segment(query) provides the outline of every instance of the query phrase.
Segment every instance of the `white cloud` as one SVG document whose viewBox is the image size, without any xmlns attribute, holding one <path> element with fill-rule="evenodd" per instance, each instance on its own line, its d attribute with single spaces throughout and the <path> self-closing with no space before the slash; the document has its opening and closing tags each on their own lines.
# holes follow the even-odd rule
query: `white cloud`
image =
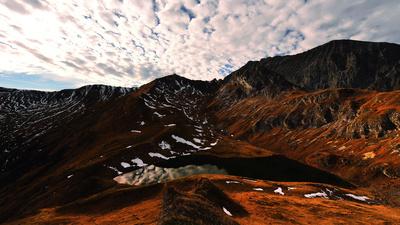
<svg viewBox="0 0 400 225">
<path fill-rule="evenodd" d="M 251 60 L 256 60 L 268 56 L 297 53 L 311 48 L 333 39 L 356 39 L 370 41 L 382 41 L 400 43 L 400 33 L 397 22 L 400 3 L 396 0 L 381 1 L 369 0 L 343 1 L 319 0 L 300 1 L 260 0 L 239 1 L 235 0 L 190 0 L 170 1 L 166 0 L 144 1 L 95 0 L 75 1 L 0 0 L 0 52 L 1 70 L 9 74 L 16 73 L 35 74 L 58 81 L 70 81 L 80 85 L 96 83 L 125 86 L 139 85 L 161 76 L 176 73 L 190 78 L 208 80 L 215 78 L 221 78 Z"/>
</svg>

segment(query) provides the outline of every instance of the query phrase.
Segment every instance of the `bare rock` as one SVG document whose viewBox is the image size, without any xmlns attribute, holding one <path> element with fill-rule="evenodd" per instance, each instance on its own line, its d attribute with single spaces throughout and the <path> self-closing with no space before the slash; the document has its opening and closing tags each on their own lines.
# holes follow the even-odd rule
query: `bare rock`
<svg viewBox="0 0 400 225">
<path fill-rule="evenodd" d="M 163 225 L 172 224 L 177 225 L 182 224 L 218 224 L 235 225 L 239 224 L 231 217 L 238 217 L 247 215 L 247 213 L 242 206 L 235 202 L 221 190 L 213 184 L 206 178 L 200 180 L 197 187 L 192 193 L 188 192 L 180 192 L 173 188 L 169 188 L 163 199 L 163 211 L 159 214 L 158 223 Z M 231 214 L 229 216 L 227 212 Z"/>
</svg>

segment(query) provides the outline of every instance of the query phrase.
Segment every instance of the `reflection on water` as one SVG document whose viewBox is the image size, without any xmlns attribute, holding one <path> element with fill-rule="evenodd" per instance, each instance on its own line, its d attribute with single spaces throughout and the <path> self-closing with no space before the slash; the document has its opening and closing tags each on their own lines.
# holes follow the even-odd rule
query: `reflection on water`
<svg viewBox="0 0 400 225">
<path fill-rule="evenodd" d="M 134 185 L 144 185 L 153 183 L 157 183 L 174 179 L 186 176 L 194 175 L 207 174 L 229 174 L 225 169 L 220 169 L 214 165 L 206 164 L 204 165 L 189 165 L 177 168 L 165 168 L 152 165 L 148 166 L 142 168 L 129 173 L 124 174 L 114 178 L 114 180 L 120 183 Z"/>
<path fill-rule="evenodd" d="M 206 155 L 192 155 L 188 156 L 183 156 L 167 160 L 160 161 L 154 165 L 144 167 L 129 173 L 114 178 L 116 182 L 137 185 L 142 185 L 161 182 L 185 176 L 204 174 L 224 174 L 257 179 L 288 182 L 311 182 L 331 184 L 337 186 L 345 188 L 354 188 L 352 184 L 334 175 L 280 155 L 275 155 L 267 157 L 245 158 L 236 157 L 228 158 L 224 158 Z"/>
</svg>

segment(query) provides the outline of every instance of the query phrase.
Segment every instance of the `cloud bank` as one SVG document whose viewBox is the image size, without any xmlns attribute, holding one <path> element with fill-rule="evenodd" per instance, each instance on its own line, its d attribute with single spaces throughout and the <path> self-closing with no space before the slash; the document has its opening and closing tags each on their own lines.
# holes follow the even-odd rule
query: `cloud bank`
<svg viewBox="0 0 400 225">
<path fill-rule="evenodd" d="M 209 80 L 222 78 L 249 61 L 271 56 L 299 53 L 334 39 L 349 39 L 400 43 L 400 31 L 398 27 L 400 7 L 400 2 L 396 0 L 377 1 L 373 0 L 356 0 L 352 1 L 336 0 L 249 0 L 245 1 L 233 0 L 156 0 L 148 1 L 126 0 L 76 0 L 72 1 L 30 0 L 0 0 L 0 76 L 18 74 L 36 75 L 56 81 L 72 83 L 76 86 L 97 83 L 120 86 L 129 86 L 140 85 L 159 77 L 174 73 L 193 79 Z"/>
</svg>

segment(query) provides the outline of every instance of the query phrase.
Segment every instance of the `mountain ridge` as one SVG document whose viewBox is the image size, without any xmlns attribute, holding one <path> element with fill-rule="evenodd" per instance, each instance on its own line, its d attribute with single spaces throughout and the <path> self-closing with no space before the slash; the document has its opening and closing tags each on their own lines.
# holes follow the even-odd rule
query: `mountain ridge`
<svg viewBox="0 0 400 225">
<path fill-rule="evenodd" d="M 189 181 L 184 179 L 138 189 L 117 183 L 113 179 L 118 175 L 142 168 L 146 164 L 150 165 L 187 155 L 208 155 L 226 158 L 237 157 L 249 158 L 266 157 L 277 154 L 323 170 L 338 176 L 356 185 L 361 193 L 370 196 L 374 201 L 388 205 L 399 206 L 400 166 L 398 159 L 400 155 L 400 120 L 399 91 L 378 91 L 396 89 L 398 76 L 396 69 L 398 58 L 391 59 L 393 64 L 383 68 L 378 61 L 367 76 L 381 78 L 380 73 L 386 75 L 392 71 L 394 80 L 372 91 L 380 82 L 365 82 L 367 89 L 354 88 L 332 88 L 317 90 L 321 85 L 321 80 L 315 83 L 298 82 L 301 76 L 282 73 L 288 70 L 285 63 L 301 61 L 307 58 L 304 54 L 315 54 L 316 58 L 306 65 L 317 65 L 322 68 L 327 66 L 321 62 L 330 57 L 319 57 L 315 49 L 330 49 L 325 45 L 297 55 L 250 62 L 221 81 L 194 81 L 175 74 L 157 79 L 138 88 L 127 89 L 100 85 L 87 86 L 77 89 L 52 92 L 22 91 L 0 88 L 0 161 L 2 168 L 0 175 L 0 221 L 15 220 L 22 212 L 31 216 L 42 210 L 71 205 L 75 206 L 99 196 L 120 196 L 121 192 L 150 193 L 156 190 L 157 195 L 149 198 L 153 203 L 168 190 L 163 185 L 172 185 L 185 199 L 187 189 L 179 183 Z M 361 62 L 359 70 L 351 71 L 329 68 L 331 76 L 338 76 L 343 72 L 347 84 L 362 71 L 366 70 Z M 336 41 L 326 44 L 334 48 L 346 45 L 341 42 L 359 44 L 352 41 Z M 307 68 L 313 72 L 318 67 L 302 67 L 295 63 L 293 68 L 304 72 Z M 342 56 L 335 56 L 339 64 L 348 60 L 347 49 Z M 221 184 L 225 178 L 217 178 L 223 191 L 232 190 L 225 184 Z M 371 54 L 380 53 L 371 48 Z M 275 63 L 279 59 L 283 59 L 281 64 Z M 129 203 L 120 203 L 128 208 Z M 388 60 L 384 53 L 383 61 Z M 374 42 L 366 45 L 376 46 Z M 120 197 L 114 203 L 124 199 Z M 218 215 L 224 215 L 222 210 Z"/>
<path fill-rule="evenodd" d="M 310 91 L 316 91 L 325 89 L 340 88 L 352 88 L 367 89 L 379 91 L 388 91 L 399 90 L 400 58 L 400 45 L 383 42 L 376 43 L 370 42 L 347 40 L 334 40 L 305 52 L 294 55 L 271 57 L 262 59 L 258 62 L 263 66 L 284 76 L 287 80 L 304 88 Z"/>
</svg>

